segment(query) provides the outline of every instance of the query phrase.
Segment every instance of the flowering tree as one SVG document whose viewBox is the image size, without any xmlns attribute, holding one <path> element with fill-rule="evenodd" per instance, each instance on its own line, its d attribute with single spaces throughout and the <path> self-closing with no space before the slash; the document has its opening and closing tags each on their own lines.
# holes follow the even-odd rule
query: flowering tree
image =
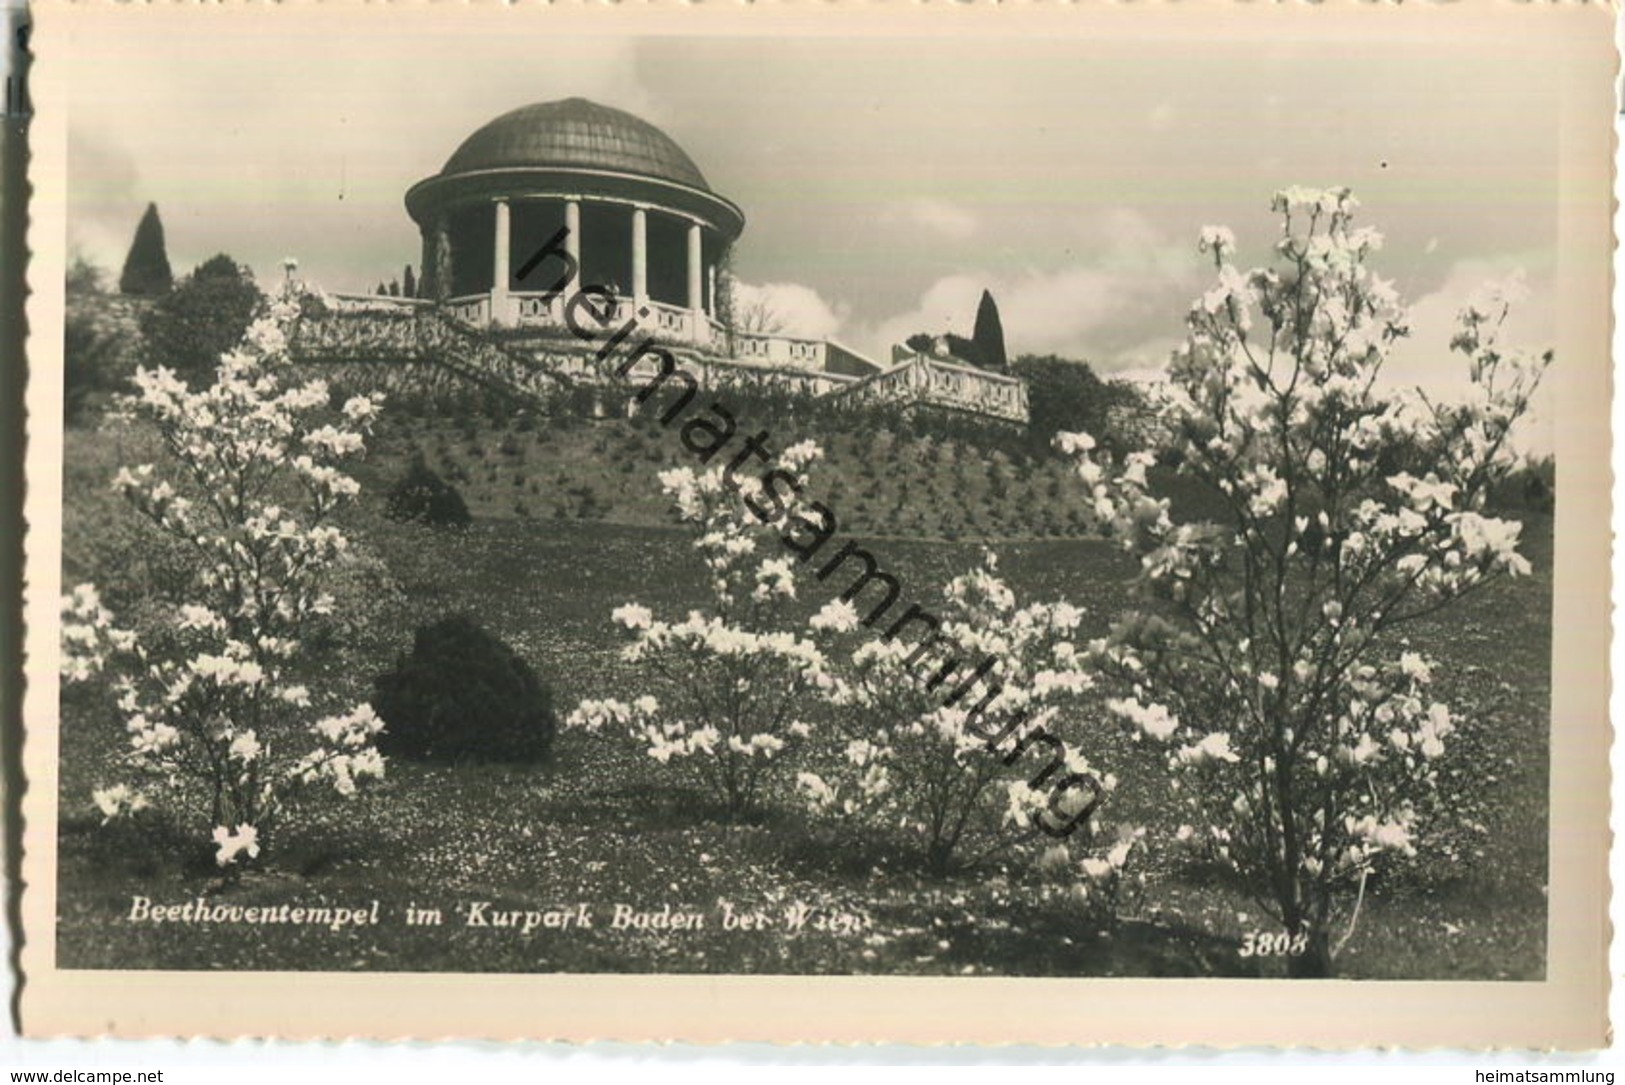
<svg viewBox="0 0 1625 1085">
<path fill-rule="evenodd" d="M 156 429 L 168 462 L 121 469 L 113 483 L 138 513 L 194 552 L 197 572 L 187 596 L 140 634 L 118 628 L 92 585 L 79 585 L 64 601 L 63 670 L 71 682 L 109 669 L 130 740 L 124 757 L 131 777 L 95 791 L 94 800 L 108 820 L 168 799 L 207 816 L 222 867 L 260 855 L 287 798 L 297 787 L 324 782 L 342 795 L 354 794 L 358 781 L 383 774 L 383 762 L 371 741 L 382 725 L 367 705 L 321 715 L 315 695 L 296 679 L 307 623 L 333 608 L 322 579 L 347 548 L 347 538 L 328 521 L 359 489 L 338 465 L 358 452 L 379 404 L 373 396 L 352 397 L 335 418 L 325 383 L 288 381 L 283 326 L 295 316 L 293 301 L 284 299 L 251 326 L 241 346 L 222 357 L 214 384 L 194 393 L 169 368 L 139 369 L 124 409 Z"/>
<path fill-rule="evenodd" d="M 611 614 L 633 637 L 622 657 L 650 670 L 664 681 L 659 696 L 647 693 L 630 700 L 583 700 L 564 725 L 595 732 L 608 728 L 626 733 L 659 763 L 684 766 L 733 819 L 756 809 L 766 777 L 790 758 L 812 730 L 797 713 L 826 665 L 814 642 L 785 631 L 784 603 L 796 596 L 792 560 L 760 555 L 761 543 L 777 543 L 770 530 L 788 522 L 796 503 L 775 485 L 775 497 L 764 503 L 760 479 L 730 479 L 726 470 L 678 468 L 659 475 L 663 489 L 674 501 L 680 518 L 698 530 L 694 545 L 708 572 L 711 606 L 674 621 L 658 620 L 648 608 L 629 602 Z M 815 445 L 804 441 L 779 456 L 779 469 L 797 478 L 821 453 Z"/>
<path fill-rule="evenodd" d="M 859 616 L 850 601 L 834 600 L 812 619 L 812 628 L 829 645 L 830 677 L 817 685 L 837 715 L 844 742 L 827 768 L 799 773 L 798 786 L 812 813 L 865 834 L 898 827 L 921 844 L 928 870 L 940 875 L 994 853 L 1040 839 L 1038 818 L 1053 815 L 1051 791 L 1034 777 L 1075 773 L 1098 780 L 1106 791 L 1116 786 L 1115 777 L 1099 775 L 1073 742 L 1059 755 L 1064 762 L 1045 772 L 1052 748 L 1035 743 L 1032 754 L 1021 748 L 1021 737 L 1042 731 L 1076 738 L 1062 722 L 1095 685 L 1073 640 L 1083 612 L 1064 602 L 1018 607 L 1012 590 L 998 577 L 994 554 L 986 553 L 982 566 L 950 582 L 936 635 L 940 648 L 923 655 L 914 640 L 865 636 L 848 654 L 836 651 L 835 639 L 858 630 Z M 997 660 L 997 696 L 954 699 L 950 693 L 971 673 L 967 661 L 979 658 Z M 1092 834 L 1084 833 L 1050 847 L 1045 862 L 1052 870 L 1065 865 L 1073 839 L 1086 848 Z M 1090 790 L 1076 789 L 1057 800 L 1074 816 L 1097 796 Z M 954 669 L 942 675 L 942 652 L 951 652 Z"/>
<path fill-rule="evenodd" d="M 1097 515 L 1141 560 L 1147 607 L 1091 647 L 1095 662 L 1122 687 L 1111 707 L 1152 740 L 1163 743 L 1192 824 L 1179 837 L 1235 871 L 1292 938 L 1298 974 L 1325 974 L 1331 967 L 1333 925 L 1346 916 L 1351 934 L 1367 876 L 1380 862 L 1414 854 L 1419 798 L 1436 786 L 1435 763 L 1459 720 L 1429 693 L 1433 664 L 1400 637 L 1406 626 L 1498 578 L 1530 571 L 1516 549 L 1521 524 L 1483 515 L 1486 492 L 1516 464 L 1507 441 L 1549 361 L 1508 350 L 1496 339 L 1509 299 L 1495 295 L 1465 311 L 1451 348 L 1467 357 L 1471 391 L 1461 403 L 1434 403 L 1418 392 L 1386 392 L 1377 382 L 1386 354 L 1407 328 L 1394 289 L 1366 267 L 1381 237 L 1352 224 L 1356 203 L 1346 190 L 1289 190 L 1274 197 L 1283 225 L 1276 267 L 1242 271 L 1232 263 L 1235 241 L 1229 230 L 1209 227 L 1201 236 L 1219 281 L 1190 311 L 1187 341 L 1170 362 L 1171 397 L 1163 412 L 1178 470 L 1214 491 L 1225 510 L 1219 522 L 1175 523 L 1147 486 L 1148 455 L 1111 460 L 1085 435 L 1060 435 L 1093 493 Z"/>
</svg>

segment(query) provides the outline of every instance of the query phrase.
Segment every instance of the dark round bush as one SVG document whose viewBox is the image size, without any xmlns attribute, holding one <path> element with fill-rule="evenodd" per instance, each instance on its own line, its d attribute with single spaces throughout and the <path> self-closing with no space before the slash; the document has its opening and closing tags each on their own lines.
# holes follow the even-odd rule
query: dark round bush
<svg viewBox="0 0 1625 1085">
<path fill-rule="evenodd" d="M 377 677 L 372 705 L 386 725 L 377 743 L 383 753 L 412 760 L 435 761 L 539 762 L 548 759 L 556 727 L 550 693 L 527 664 L 510 647 L 469 618 L 455 615 L 417 629 L 411 653 L 399 656 L 394 670 Z"/>
<path fill-rule="evenodd" d="M 390 491 L 387 498 L 386 514 L 397 521 L 418 521 L 434 526 L 463 526 L 470 523 L 471 518 L 461 494 L 429 467 L 422 459 L 417 459 Z"/>
</svg>

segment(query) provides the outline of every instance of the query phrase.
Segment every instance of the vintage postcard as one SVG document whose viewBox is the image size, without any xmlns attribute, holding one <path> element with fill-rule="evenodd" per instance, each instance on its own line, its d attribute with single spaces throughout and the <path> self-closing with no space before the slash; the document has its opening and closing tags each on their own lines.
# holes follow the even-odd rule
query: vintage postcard
<svg viewBox="0 0 1625 1085">
<path fill-rule="evenodd" d="M 1607 1040 L 1607 686 L 1614 13 L 1605 5 L 1403 4 L 119 4 L 39 3 L 32 77 L 23 1026 L 27 1034 L 1592 1048 Z"/>
</svg>

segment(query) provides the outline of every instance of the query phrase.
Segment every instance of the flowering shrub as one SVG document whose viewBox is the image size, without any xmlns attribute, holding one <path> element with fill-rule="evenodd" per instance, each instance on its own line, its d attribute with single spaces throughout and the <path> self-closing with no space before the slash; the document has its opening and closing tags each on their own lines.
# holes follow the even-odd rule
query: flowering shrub
<svg viewBox="0 0 1625 1085">
<path fill-rule="evenodd" d="M 1073 907 L 1082 913 L 1087 926 L 1102 933 L 1113 932 L 1127 896 L 1143 897 L 1143 874 L 1129 875 L 1128 868 L 1143 848 L 1138 846 L 1146 831 L 1142 826 L 1120 825 L 1110 828 L 1098 826 L 1096 836 L 1103 846 L 1078 862 L 1065 844 L 1051 845 L 1039 855 L 1035 865 L 1051 886 L 1068 896 Z"/>
<path fill-rule="evenodd" d="M 798 774 L 798 787 L 812 814 L 866 835 L 898 827 L 920 844 L 928 870 L 938 875 L 1038 837 L 1038 819 L 1056 801 L 1045 779 L 1072 772 L 1095 778 L 1106 791 L 1116 786 L 1115 777 L 1099 775 L 1077 746 L 1063 713 L 1080 705 L 1094 683 L 1073 640 L 1083 613 L 1065 602 L 1018 607 L 1012 590 L 997 576 L 995 556 L 988 552 L 982 566 L 950 582 L 940 615 L 939 645 L 924 653 L 913 639 L 869 637 L 848 653 L 835 651 L 835 640 L 858 629 L 858 614 L 850 602 L 835 600 L 811 619 L 814 633 L 829 644 L 830 675 L 816 685 L 836 711 L 843 742 L 827 767 Z M 954 698 L 956 687 L 976 680 L 967 662 L 979 658 L 997 660 L 997 691 Z M 1052 747 L 1036 743 L 1028 753 L 1021 738 L 1044 731 L 1071 738 L 1051 770 Z M 1096 796 L 1081 787 L 1059 798 L 1064 813 L 1075 814 Z M 1070 844 L 1057 844 L 1046 853 L 1052 862 Z M 954 669 L 943 671 L 945 654 Z"/>
<path fill-rule="evenodd" d="M 566 720 L 566 726 L 597 732 L 607 728 L 627 734 L 658 762 L 682 767 L 735 818 L 756 809 L 766 777 L 788 763 L 811 732 L 811 724 L 799 715 L 801 704 L 825 669 L 822 654 L 812 641 L 785 631 L 784 604 L 796 596 L 792 559 L 760 555 L 763 542 L 778 546 L 771 529 L 788 522 L 797 503 L 779 488 L 772 508 L 759 500 L 763 488 L 757 478 L 730 480 L 721 467 L 701 472 L 679 467 L 658 476 L 681 519 L 698 530 L 694 545 L 708 571 L 711 606 L 674 621 L 659 620 L 648 608 L 629 602 L 611 615 L 632 637 L 623 657 L 663 678 L 662 689 L 627 700 L 584 700 Z M 798 477 L 821 452 L 805 441 L 786 450 L 778 459 L 780 469 Z M 776 513 L 765 518 L 751 508 Z"/>
<path fill-rule="evenodd" d="M 349 542 L 329 521 L 359 488 L 338 466 L 357 453 L 379 405 L 375 397 L 352 397 L 335 419 L 324 383 L 286 384 L 284 325 L 294 314 L 286 300 L 251 326 L 240 347 L 223 355 L 214 384 L 194 393 L 168 368 L 138 369 L 123 411 L 150 424 L 161 439 L 168 461 L 120 469 L 113 483 L 140 515 L 191 551 L 195 573 L 184 598 L 141 635 L 118 628 L 93 585 L 79 584 L 64 601 L 62 671 L 71 682 L 108 670 L 130 738 L 124 759 L 132 775 L 95 792 L 94 801 L 108 820 L 165 801 L 207 817 L 220 866 L 233 866 L 262 855 L 287 797 L 299 787 L 321 783 L 346 796 L 385 769 L 372 740 L 382 725 L 367 705 L 323 712 L 316 694 L 296 679 L 307 625 L 333 608 L 323 576 L 345 554 Z"/>
<path fill-rule="evenodd" d="M 1435 763 L 1459 720 L 1430 694 L 1431 663 L 1399 638 L 1403 627 L 1497 578 L 1530 571 L 1516 547 L 1521 524 L 1484 515 L 1485 493 L 1515 465 L 1507 442 L 1551 357 L 1529 358 L 1496 342 L 1510 301 L 1497 295 L 1466 310 L 1452 348 L 1467 357 L 1472 390 L 1461 404 L 1434 403 L 1418 393 L 1385 393 L 1375 380 L 1406 319 L 1393 287 L 1366 267 L 1382 238 L 1352 224 L 1356 203 L 1346 190 L 1289 190 L 1274 197 L 1284 223 L 1276 267 L 1242 271 L 1232 263 L 1236 239 L 1224 228 L 1204 229 L 1200 246 L 1213 258 L 1218 282 L 1190 310 L 1188 338 L 1169 366 L 1174 393 L 1162 410 L 1180 470 L 1221 497 L 1220 522 L 1176 524 L 1148 489 L 1144 454 L 1111 460 L 1084 434 L 1059 436 L 1092 492 L 1097 517 L 1141 559 L 1147 612 L 1125 620 L 1091 650 L 1095 663 L 1122 688 L 1111 707 L 1141 735 L 1163 746 L 1190 819 L 1179 838 L 1240 874 L 1266 910 L 1309 947 L 1296 966 L 1305 975 L 1330 970 L 1332 926 L 1348 897 L 1355 897 L 1350 933 L 1367 876 L 1379 863 L 1413 854 L 1420 796 L 1436 787 Z"/>
</svg>

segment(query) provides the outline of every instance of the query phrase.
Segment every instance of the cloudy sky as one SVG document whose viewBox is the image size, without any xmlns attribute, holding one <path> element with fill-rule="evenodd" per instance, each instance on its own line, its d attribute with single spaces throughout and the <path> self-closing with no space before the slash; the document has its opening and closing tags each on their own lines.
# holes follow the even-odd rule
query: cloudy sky
<svg viewBox="0 0 1625 1085">
<path fill-rule="evenodd" d="M 306 274 L 329 289 L 365 290 L 418 258 L 417 234 L 401 203 L 408 185 L 436 171 L 464 137 L 490 118 L 525 103 L 579 95 L 634 112 L 665 129 L 748 218 L 735 268 L 804 333 L 833 336 L 874 355 L 913 331 L 969 330 L 982 288 L 995 292 L 1012 352 L 1056 352 L 1129 374 L 1160 366 L 1208 276 L 1194 243 L 1203 224 L 1231 225 L 1247 262 L 1266 260 L 1275 232 L 1269 194 L 1286 185 L 1351 185 L 1388 243 L 1378 266 L 1415 305 L 1415 340 L 1395 362 L 1395 374 L 1436 380 L 1452 312 L 1483 280 L 1522 269 L 1532 293 L 1514 329 L 1529 344 L 1553 337 L 1560 79 L 1528 79 L 1529 66 L 1557 62 L 1537 34 L 1484 35 L 1447 50 L 1436 41 L 1391 39 L 1378 51 L 1329 34 L 1153 42 L 1043 38 L 553 38 L 503 32 L 484 21 L 454 41 L 381 20 L 289 38 L 293 23 L 265 17 L 256 33 L 198 38 L 179 23 L 133 47 L 127 25 L 75 34 L 70 122 L 70 245 L 116 269 L 147 200 L 159 203 L 177 272 L 224 250 L 275 282 L 282 256 L 297 255 Z"/>
</svg>

